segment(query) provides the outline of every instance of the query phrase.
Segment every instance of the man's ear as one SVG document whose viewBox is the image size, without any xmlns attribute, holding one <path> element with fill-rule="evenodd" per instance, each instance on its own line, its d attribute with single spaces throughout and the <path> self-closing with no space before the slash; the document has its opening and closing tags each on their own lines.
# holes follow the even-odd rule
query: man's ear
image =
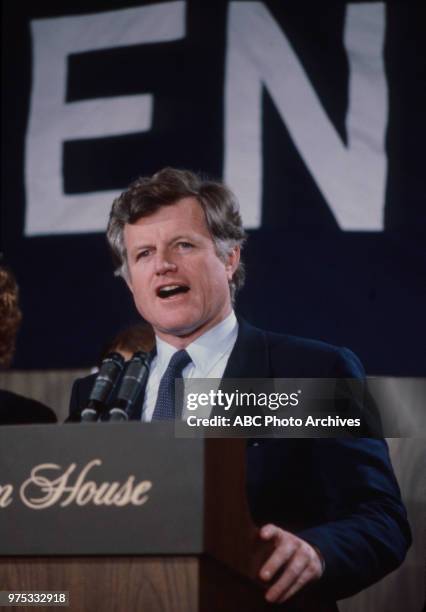
<svg viewBox="0 0 426 612">
<path fill-rule="evenodd" d="M 238 246 L 233 247 L 227 257 L 227 262 L 225 268 L 227 273 L 228 281 L 231 281 L 235 272 L 238 267 L 240 259 L 241 250 L 239 244 Z"/>
</svg>

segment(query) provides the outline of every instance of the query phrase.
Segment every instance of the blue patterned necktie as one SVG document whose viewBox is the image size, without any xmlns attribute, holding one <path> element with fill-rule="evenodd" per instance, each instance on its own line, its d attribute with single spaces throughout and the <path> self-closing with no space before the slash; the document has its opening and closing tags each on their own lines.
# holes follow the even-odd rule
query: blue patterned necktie
<svg viewBox="0 0 426 612">
<path fill-rule="evenodd" d="M 180 418 L 183 406 L 179 405 L 175 415 L 175 379 L 182 377 L 182 371 L 191 361 L 189 354 L 184 350 L 179 350 L 171 358 L 166 370 L 160 382 L 158 393 L 152 420 L 168 420 L 176 418 Z"/>
</svg>

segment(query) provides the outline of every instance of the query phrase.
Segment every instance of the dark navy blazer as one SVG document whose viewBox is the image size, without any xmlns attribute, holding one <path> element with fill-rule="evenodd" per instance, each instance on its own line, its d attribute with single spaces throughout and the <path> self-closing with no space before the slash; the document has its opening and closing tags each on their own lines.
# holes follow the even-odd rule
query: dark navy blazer
<svg viewBox="0 0 426 612">
<path fill-rule="evenodd" d="M 349 596 L 370 585 L 400 565 L 411 542 L 411 536 L 405 510 L 391 464 L 386 443 L 382 438 L 345 438 L 289 439 L 261 439 L 248 441 L 248 496 L 254 519 L 260 524 L 273 522 L 296 534 L 321 550 L 325 562 L 325 572 L 314 588 L 322 599 L 333 601 Z M 364 378 L 364 371 L 357 357 L 349 349 L 335 347 L 321 342 L 262 331 L 240 320 L 238 337 L 224 373 L 225 378 Z M 75 419 L 78 412 L 87 400 L 94 376 L 76 381 L 73 388 L 70 410 L 70 420 Z"/>
</svg>

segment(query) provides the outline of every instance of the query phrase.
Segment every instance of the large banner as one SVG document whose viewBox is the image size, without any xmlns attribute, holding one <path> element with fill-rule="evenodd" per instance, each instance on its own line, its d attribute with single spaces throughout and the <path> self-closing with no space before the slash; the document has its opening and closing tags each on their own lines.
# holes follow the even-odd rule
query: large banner
<svg viewBox="0 0 426 612">
<path fill-rule="evenodd" d="M 424 143 L 426 139 L 425 49 L 419 3 L 352 2 L 200 1 L 133 2 L 92 0 L 52 3 L 3 1 L 3 126 L 2 249 L 20 284 L 24 318 L 15 366 L 23 369 L 92 366 L 107 338 L 138 317 L 124 283 L 114 278 L 104 235 L 111 202 L 133 179 L 167 166 L 191 169 L 226 181 L 238 196 L 249 239 L 244 254 L 247 266 L 247 283 L 238 300 L 238 311 L 259 326 L 348 346 L 359 354 L 370 375 L 426 375 L 424 316 L 426 309 L 426 181 Z"/>
</svg>

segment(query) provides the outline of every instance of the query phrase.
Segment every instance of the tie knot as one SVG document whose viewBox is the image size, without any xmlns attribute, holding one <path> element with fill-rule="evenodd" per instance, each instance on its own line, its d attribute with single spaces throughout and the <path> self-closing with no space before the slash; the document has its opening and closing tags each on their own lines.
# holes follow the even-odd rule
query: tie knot
<svg viewBox="0 0 426 612">
<path fill-rule="evenodd" d="M 168 375 L 171 376 L 177 377 L 181 376 L 183 369 L 191 362 L 191 358 L 186 350 L 180 350 L 173 354 L 171 358 L 167 368 Z"/>
</svg>

